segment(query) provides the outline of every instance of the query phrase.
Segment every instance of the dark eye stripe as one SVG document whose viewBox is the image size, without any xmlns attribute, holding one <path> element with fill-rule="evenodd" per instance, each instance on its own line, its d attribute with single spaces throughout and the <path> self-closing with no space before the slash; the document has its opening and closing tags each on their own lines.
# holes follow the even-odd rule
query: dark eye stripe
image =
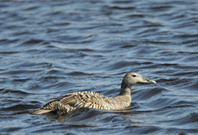
<svg viewBox="0 0 198 135">
<path fill-rule="evenodd" d="M 134 77 L 136 77 L 136 75 L 131 75 Z"/>
</svg>

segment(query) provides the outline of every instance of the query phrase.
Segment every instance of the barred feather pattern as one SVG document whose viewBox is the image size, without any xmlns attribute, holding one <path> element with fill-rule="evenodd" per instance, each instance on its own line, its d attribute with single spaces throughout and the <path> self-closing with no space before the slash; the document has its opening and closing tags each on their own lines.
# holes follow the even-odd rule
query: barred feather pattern
<svg viewBox="0 0 198 135">
<path fill-rule="evenodd" d="M 78 92 L 70 93 L 66 94 L 58 98 L 53 99 L 49 101 L 43 106 L 40 108 L 30 113 L 35 114 L 47 113 L 48 111 L 45 110 L 49 110 L 50 113 L 51 112 L 56 112 L 60 114 L 64 114 L 72 112 L 78 109 L 85 108 L 92 109 L 109 110 L 113 110 L 124 109 L 124 108 L 129 106 L 131 102 L 131 97 L 126 95 L 122 95 L 115 97 L 106 97 L 103 95 L 95 92 L 81 91 L 82 92 Z"/>
</svg>

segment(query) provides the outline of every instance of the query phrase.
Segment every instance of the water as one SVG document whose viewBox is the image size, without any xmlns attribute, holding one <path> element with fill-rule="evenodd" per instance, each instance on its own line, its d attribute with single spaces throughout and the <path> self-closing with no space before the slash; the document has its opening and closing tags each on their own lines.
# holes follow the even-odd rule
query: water
<svg viewBox="0 0 198 135">
<path fill-rule="evenodd" d="M 90 1 L 73 0 L 71 1 L 4 1 L 0 2 L 0 100 L 0 130 L 1 134 L 105 134 L 175 134 L 198 133 L 198 61 L 198 1 L 192 0 L 175 1 L 169 0 L 126 1 L 110 0 Z M 132 87 L 132 103 L 129 109 L 123 112 L 92 110 L 84 110 L 67 115 L 62 120 L 56 115 L 29 115 L 29 111 L 39 107 L 52 98 L 71 92 L 87 90 L 88 91 L 98 92 L 106 96 L 116 96 L 119 92 L 120 84 L 124 74 L 129 71 L 135 71 L 148 78 L 157 81 L 157 84 L 143 85 L 137 85 Z"/>
</svg>

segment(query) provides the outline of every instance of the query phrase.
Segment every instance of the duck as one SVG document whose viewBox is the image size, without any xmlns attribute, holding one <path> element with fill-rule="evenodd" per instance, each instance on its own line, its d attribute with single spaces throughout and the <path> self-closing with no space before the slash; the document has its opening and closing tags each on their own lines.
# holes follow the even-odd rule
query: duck
<svg viewBox="0 0 198 135">
<path fill-rule="evenodd" d="M 119 110 L 124 109 L 130 106 L 132 100 L 131 95 L 131 90 L 132 86 L 140 83 L 155 84 L 156 84 L 156 81 L 150 80 L 135 72 L 127 72 L 123 78 L 121 85 L 120 92 L 117 96 L 113 97 L 108 97 L 96 92 L 86 91 L 80 91 L 72 93 L 68 93 L 57 98 L 52 99 L 46 103 L 46 104 L 39 108 L 30 112 L 30 114 L 38 114 L 53 113 L 51 112 L 57 113 L 60 115 L 67 114 L 75 111 L 81 109 L 88 109 L 109 110 Z"/>
</svg>

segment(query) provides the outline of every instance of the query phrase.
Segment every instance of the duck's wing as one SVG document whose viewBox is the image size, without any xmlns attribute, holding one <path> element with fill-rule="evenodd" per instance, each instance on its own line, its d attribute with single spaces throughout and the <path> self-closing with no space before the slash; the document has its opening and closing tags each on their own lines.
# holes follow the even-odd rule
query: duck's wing
<svg viewBox="0 0 198 135">
<path fill-rule="evenodd" d="M 34 114 L 39 114 L 51 112 L 66 113 L 68 113 L 77 109 L 83 108 L 87 108 L 92 109 L 90 108 L 101 109 L 105 109 L 109 110 L 110 109 L 110 105 L 108 100 L 106 99 L 109 97 L 105 97 L 105 96 L 98 93 L 85 91 L 80 91 L 82 92 L 78 92 L 70 93 L 66 94 L 58 98 L 55 98 L 49 101 L 43 106 L 42 107 L 31 112 L 29 113 Z"/>
<path fill-rule="evenodd" d="M 105 99 L 108 98 L 103 95 L 95 92 L 82 91 L 80 92 L 70 93 L 69 95 L 67 94 L 62 96 L 60 102 L 59 102 L 60 104 L 69 105 L 69 106 L 77 109 L 78 108 L 87 108 L 92 109 L 90 108 L 101 109 L 106 109 L 103 107 L 108 105 L 106 104 L 110 105 L 109 104 L 108 100 Z"/>
</svg>

